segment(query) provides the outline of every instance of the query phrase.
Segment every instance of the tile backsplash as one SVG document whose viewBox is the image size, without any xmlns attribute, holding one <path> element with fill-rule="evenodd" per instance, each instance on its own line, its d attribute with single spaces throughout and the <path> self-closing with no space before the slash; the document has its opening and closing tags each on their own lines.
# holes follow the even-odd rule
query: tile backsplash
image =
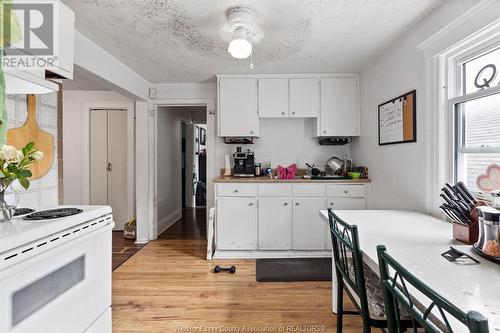
<svg viewBox="0 0 500 333">
<path fill-rule="evenodd" d="M 43 177 L 37 180 L 32 181 L 29 189 L 25 190 L 16 182 L 13 187 L 15 193 L 10 193 L 7 201 L 12 204 L 17 203 L 21 207 L 28 207 L 51 206 L 58 204 L 58 162 L 57 149 L 54 150 L 54 162 L 50 171 Z M 58 97 L 57 93 L 37 95 L 37 120 L 39 127 L 46 131 L 54 136 L 54 147 L 57 147 L 58 140 L 57 123 L 57 115 Z M 6 107 L 9 119 L 9 128 L 13 128 L 22 126 L 26 120 L 27 112 L 27 100 L 26 95 L 7 95 L 6 102 Z"/>
</svg>

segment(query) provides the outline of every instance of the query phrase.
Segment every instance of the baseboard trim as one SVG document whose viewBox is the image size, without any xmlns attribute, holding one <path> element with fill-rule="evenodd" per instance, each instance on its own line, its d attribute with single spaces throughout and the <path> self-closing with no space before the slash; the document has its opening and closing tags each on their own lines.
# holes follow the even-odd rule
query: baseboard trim
<svg viewBox="0 0 500 333">
<path fill-rule="evenodd" d="M 135 239 L 137 240 L 133 243 L 136 244 L 145 244 L 149 242 L 149 240 L 147 239 Z"/>
<path fill-rule="evenodd" d="M 160 221 L 158 222 L 157 235 L 158 236 L 170 227 L 182 217 L 182 210 L 177 210 Z"/>
<path fill-rule="evenodd" d="M 254 259 L 277 258 L 315 258 L 332 257 L 332 253 L 331 250 L 321 250 L 301 251 L 297 250 L 285 251 L 259 251 L 245 250 L 241 251 L 231 250 L 216 250 L 213 256 L 214 259 Z"/>
</svg>

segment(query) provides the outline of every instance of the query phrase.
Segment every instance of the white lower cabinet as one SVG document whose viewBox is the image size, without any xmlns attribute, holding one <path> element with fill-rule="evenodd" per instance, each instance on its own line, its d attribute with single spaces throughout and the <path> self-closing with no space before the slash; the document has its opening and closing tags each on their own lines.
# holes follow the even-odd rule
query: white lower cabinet
<svg viewBox="0 0 500 333">
<path fill-rule="evenodd" d="M 329 254 L 331 246 L 329 227 L 319 216 L 319 211 L 328 208 L 336 210 L 348 209 L 353 210 L 366 208 L 366 186 L 362 184 L 284 184 L 218 183 L 216 187 L 216 222 L 215 233 L 216 241 L 215 258 L 220 250 L 221 258 L 262 257 L 270 258 L 284 256 L 308 256 L 307 251 L 311 251 L 311 256 L 318 255 L 319 251 L 325 255 Z"/>
<path fill-rule="evenodd" d="M 252 198 L 227 197 L 223 198 L 217 198 L 217 216 L 216 239 L 216 248 L 222 250 L 253 250 L 257 248 L 257 198 Z"/>
<path fill-rule="evenodd" d="M 321 250 L 325 249 L 325 224 L 319 216 L 319 211 L 325 209 L 325 198 L 293 198 L 293 249 L 302 250 Z"/>
<path fill-rule="evenodd" d="M 288 250 L 292 248 L 292 202 L 290 198 L 286 197 L 267 197 L 263 198 L 259 198 L 259 207 L 258 238 L 259 250 Z"/>
</svg>

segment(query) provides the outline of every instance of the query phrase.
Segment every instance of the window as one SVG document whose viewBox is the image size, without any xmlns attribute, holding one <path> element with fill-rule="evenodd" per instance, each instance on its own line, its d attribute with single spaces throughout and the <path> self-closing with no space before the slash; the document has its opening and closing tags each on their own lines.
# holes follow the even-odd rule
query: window
<svg viewBox="0 0 500 333">
<path fill-rule="evenodd" d="M 491 182 L 486 183 L 482 182 L 478 183 L 478 176 L 486 175 L 488 167 L 495 164 L 500 166 L 500 89 L 499 85 L 500 79 L 500 49 L 498 45 L 478 56 L 472 57 L 459 64 L 461 76 L 461 86 L 462 96 L 455 98 L 451 101 L 455 115 L 455 181 L 463 181 L 470 190 L 477 193 L 481 192 L 485 193 L 492 190 L 486 184 L 496 186 L 500 180 L 491 179 Z"/>
</svg>

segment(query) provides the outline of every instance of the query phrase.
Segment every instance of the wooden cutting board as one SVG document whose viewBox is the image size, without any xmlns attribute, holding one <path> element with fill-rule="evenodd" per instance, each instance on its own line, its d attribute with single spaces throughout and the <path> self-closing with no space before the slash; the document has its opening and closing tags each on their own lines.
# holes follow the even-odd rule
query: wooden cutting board
<svg viewBox="0 0 500 333">
<path fill-rule="evenodd" d="M 53 164 L 54 156 L 54 137 L 49 133 L 41 129 L 38 125 L 36 119 L 36 95 L 32 94 L 27 94 L 27 117 L 26 121 L 22 127 L 10 129 L 7 132 L 7 144 L 15 146 L 17 149 L 21 149 L 28 143 L 34 141 L 36 150 L 43 151 L 44 156 L 42 160 L 37 161 L 30 165 L 30 169 L 32 172 L 32 177 L 29 179 L 34 180 L 40 178 L 49 172 Z"/>
</svg>

